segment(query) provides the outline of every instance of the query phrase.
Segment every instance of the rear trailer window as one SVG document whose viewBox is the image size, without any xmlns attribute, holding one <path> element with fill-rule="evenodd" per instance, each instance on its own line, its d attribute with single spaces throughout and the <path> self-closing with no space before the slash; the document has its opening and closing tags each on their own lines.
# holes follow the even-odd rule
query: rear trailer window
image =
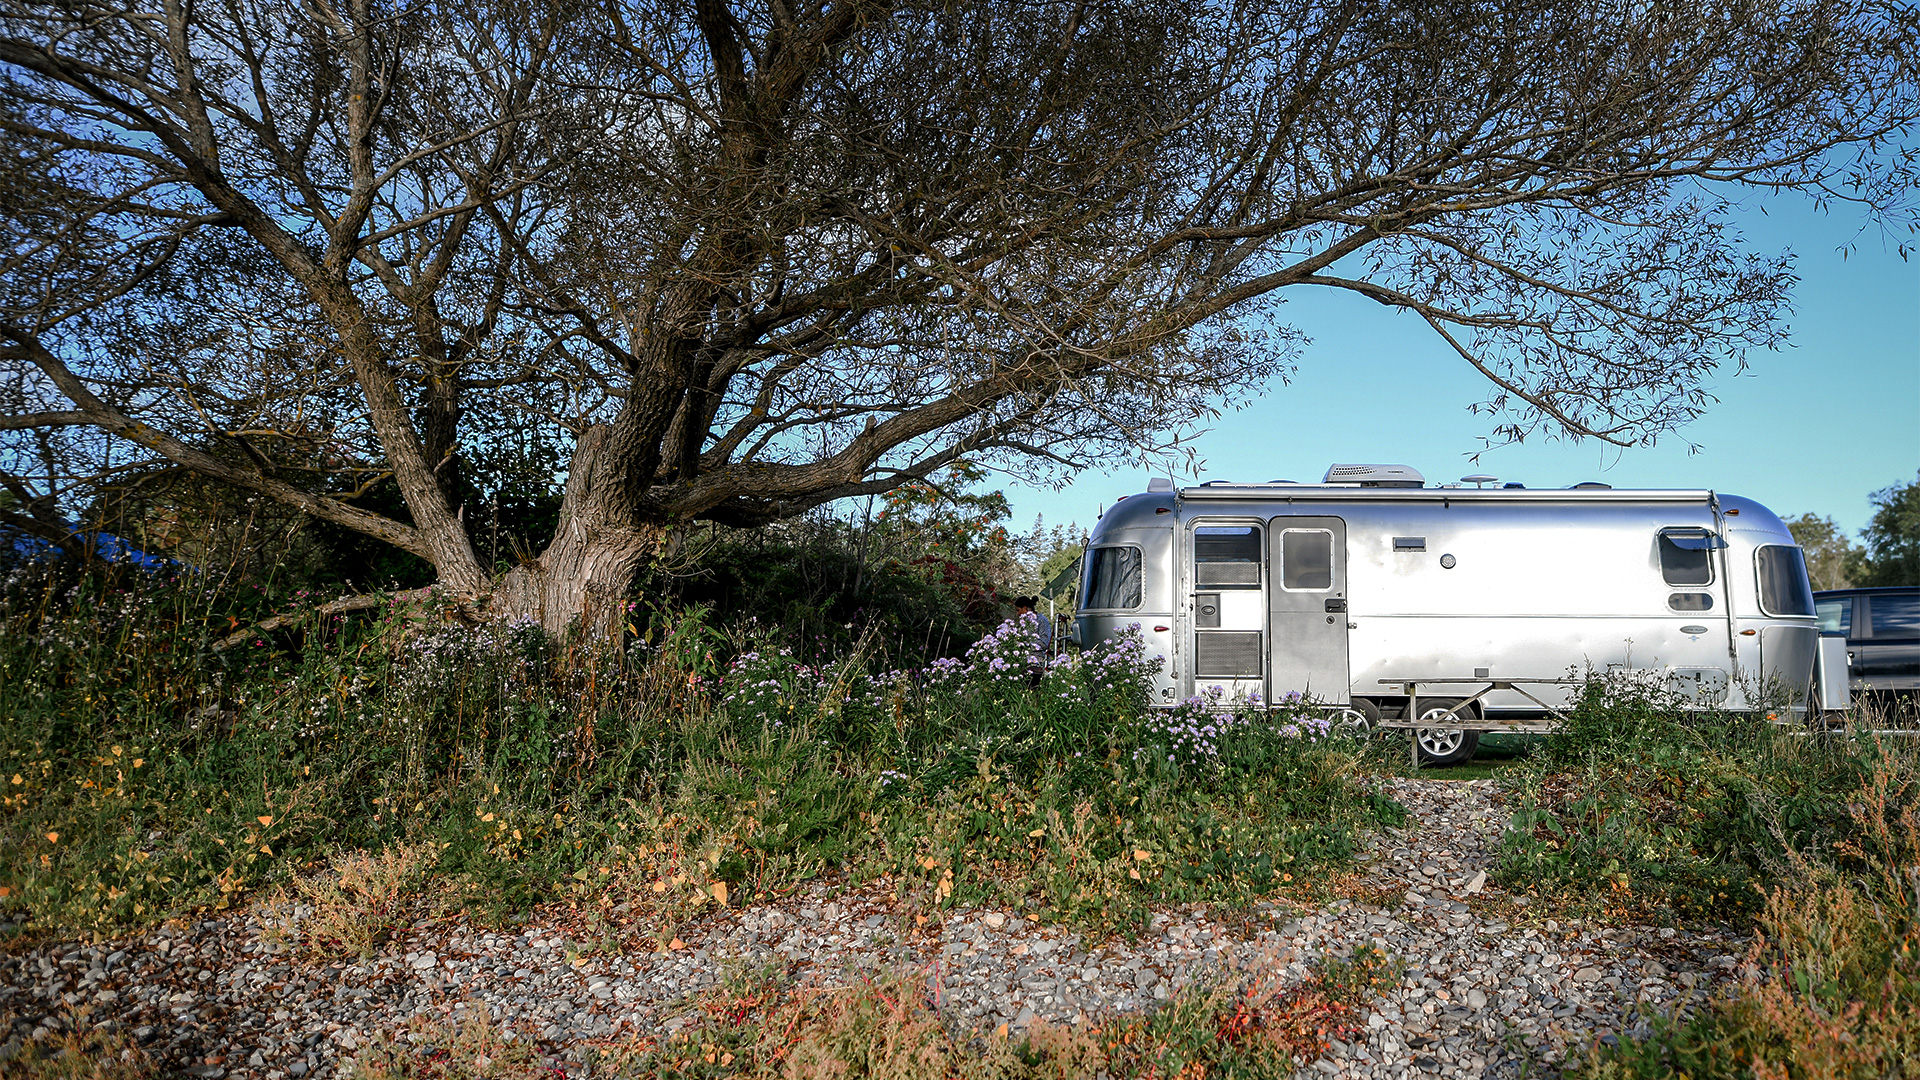
<svg viewBox="0 0 1920 1080">
<path fill-rule="evenodd" d="M 1659 535 L 1659 555 L 1664 581 L 1671 586 L 1695 586 L 1709 584 L 1713 581 L 1711 551 L 1724 545 L 1716 535 L 1704 529 L 1665 529 Z"/>
<path fill-rule="evenodd" d="M 1093 548 L 1088 561 L 1089 578 L 1085 592 L 1086 600 L 1083 606 L 1088 609 L 1133 609 L 1140 605 L 1142 597 L 1141 552 L 1138 548 L 1117 546 Z"/>
<path fill-rule="evenodd" d="M 1756 561 L 1760 602 L 1764 613 L 1777 616 L 1812 616 L 1816 612 L 1802 550 L 1796 546 L 1770 545 L 1757 548 Z"/>
</svg>

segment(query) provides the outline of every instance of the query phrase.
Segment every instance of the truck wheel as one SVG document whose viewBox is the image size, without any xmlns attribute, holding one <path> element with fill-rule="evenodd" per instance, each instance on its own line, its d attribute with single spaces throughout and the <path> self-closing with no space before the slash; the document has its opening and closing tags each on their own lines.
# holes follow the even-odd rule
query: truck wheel
<svg viewBox="0 0 1920 1080">
<path fill-rule="evenodd" d="M 1476 750 L 1481 733 L 1476 730 L 1457 728 L 1423 727 L 1415 729 L 1421 759 L 1424 764 L 1447 766 L 1471 759 Z M 1420 719 L 1441 718 L 1460 703 L 1458 699 L 1422 699 Z"/>
</svg>

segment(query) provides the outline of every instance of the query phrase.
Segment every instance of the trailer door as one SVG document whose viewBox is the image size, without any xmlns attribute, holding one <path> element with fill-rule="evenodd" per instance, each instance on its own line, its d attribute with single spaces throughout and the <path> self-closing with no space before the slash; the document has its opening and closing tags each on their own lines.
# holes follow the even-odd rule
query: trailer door
<svg viewBox="0 0 1920 1080">
<path fill-rule="evenodd" d="M 1303 693 L 1323 702 L 1345 704 L 1349 701 L 1350 679 L 1348 650 L 1347 567 L 1345 522 L 1337 517 L 1276 517 L 1270 523 L 1273 574 L 1270 596 L 1270 687 L 1275 700 L 1288 693 Z"/>
</svg>

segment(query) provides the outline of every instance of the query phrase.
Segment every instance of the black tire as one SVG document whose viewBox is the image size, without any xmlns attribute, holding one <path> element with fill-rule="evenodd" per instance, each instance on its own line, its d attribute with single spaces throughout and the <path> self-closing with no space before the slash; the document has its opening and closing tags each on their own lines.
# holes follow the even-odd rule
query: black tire
<svg viewBox="0 0 1920 1080">
<path fill-rule="evenodd" d="M 1423 728 L 1414 729 L 1419 748 L 1420 759 L 1423 764 L 1444 767 L 1470 760 L 1477 749 L 1481 731 L 1464 728 Z M 1460 705 L 1460 699 L 1423 697 L 1419 701 L 1419 716 L 1423 719 L 1452 709 Z M 1471 705 L 1461 716 L 1472 716 L 1473 712 Z"/>
<path fill-rule="evenodd" d="M 1379 724 L 1383 717 L 1380 707 L 1373 701 L 1362 698 L 1354 698 L 1349 706 L 1338 709 L 1332 715 L 1337 731 L 1345 734 L 1357 741 L 1365 742 L 1380 734 Z"/>
</svg>

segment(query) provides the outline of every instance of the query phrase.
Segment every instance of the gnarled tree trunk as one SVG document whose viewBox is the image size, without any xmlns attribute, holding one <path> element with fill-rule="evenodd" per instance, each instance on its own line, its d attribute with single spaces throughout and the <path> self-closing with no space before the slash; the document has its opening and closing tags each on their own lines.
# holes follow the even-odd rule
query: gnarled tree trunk
<svg viewBox="0 0 1920 1080">
<path fill-rule="evenodd" d="M 492 592 L 488 609 L 497 616 L 535 618 L 550 634 L 563 634 L 577 619 L 584 633 L 599 640 L 616 641 L 624 626 L 628 593 L 646 559 L 668 540 L 670 529 L 641 521 L 627 486 L 605 474 L 608 428 L 597 424 L 580 439 L 572 464 L 555 536 L 539 557 L 512 569 Z"/>
</svg>

